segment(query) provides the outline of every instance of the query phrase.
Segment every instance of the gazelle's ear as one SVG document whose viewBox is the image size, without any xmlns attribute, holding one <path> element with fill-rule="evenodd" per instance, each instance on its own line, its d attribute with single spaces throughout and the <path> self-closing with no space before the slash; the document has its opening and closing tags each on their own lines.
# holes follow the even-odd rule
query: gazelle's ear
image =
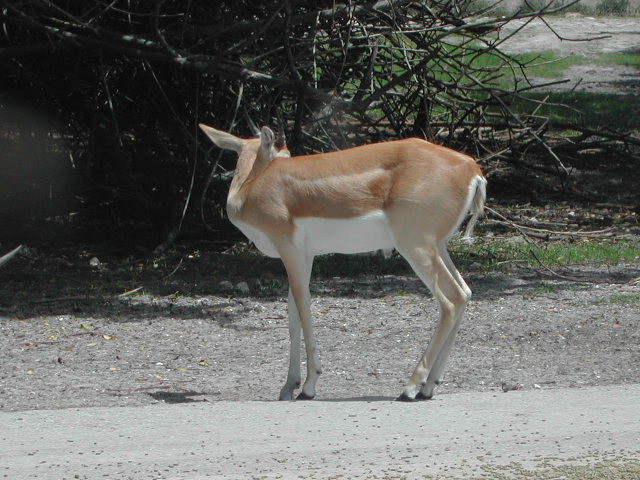
<svg viewBox="0 0 640 480">
<path fill-rule="evenodd" d="M 199 124 L 199 126 L 212 142 L 220 148 L 234 151 L 239 154 L 243 148 L 244 142 L 243 140 L 229 133 L 218 130 L 203 124 Z"/>
<path fill-rule="evenodd" d="M 260 132 L 260 148 L 265 152 L 271 152 L 275 141 L 275 134 L 269 127 L 263 126 Z"/>
</svg>

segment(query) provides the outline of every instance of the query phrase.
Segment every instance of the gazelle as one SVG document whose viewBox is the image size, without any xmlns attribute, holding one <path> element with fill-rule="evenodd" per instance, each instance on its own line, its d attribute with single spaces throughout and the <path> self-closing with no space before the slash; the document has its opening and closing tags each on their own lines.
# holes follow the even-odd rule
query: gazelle
<svg viewBox="0 0 640 480">
<path fill-rule="evenodd" d="M 469 236 L 484 207 L 486 182 L 477 163 L 465 154 L 415 138 L 368 145 L 335 152 L 289 158 L 290 154 L 283 142 L 278 142 L 270 129 L 263 126 L 259 138 L 243 139 L 201 124 L 201 128 L 218 147 L 234 151 L 239 155 L 227 199 L 227 211 L 230 220 L 267 256 L 281 258 L 289 278 L 288 314 L 291 344 L 288 376 L 278 398 L 290 401 L 301 382 L 300 362 L 301 328 L 303 333 L 307 358 L 307 376 L 298 399 L 313 399 L 316 394 L 316 382 L 322 371 L 311 318 L 309 284 L 314 256 L 327 253 L 353 253 L 394 248 L 405 258 L 439 303 L 440 319 L 434 335 L 398 400 L 408 401 L 431 398 L 436 384 L 441 381 L 443 370 L 471 292 L 452 262 L 446 248 L 447 241 L 458 230 L 468 213 L 472 213 L 464 236 Z"/>
</svg>

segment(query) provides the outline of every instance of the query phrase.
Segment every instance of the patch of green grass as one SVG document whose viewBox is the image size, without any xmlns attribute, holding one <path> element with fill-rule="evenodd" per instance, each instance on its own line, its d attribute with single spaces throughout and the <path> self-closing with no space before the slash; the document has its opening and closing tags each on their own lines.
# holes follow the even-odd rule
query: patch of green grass
<svg viewBox="0 0 640 480">
<path fill-rule="evenodd" d="M 640 55 L 631 53 L 603 53 L 587 57 L 583 55 L 574 55 L 562 56 L 553 52 L 544 51 L 513 55 L 513 56 L 525 66 L 524 70 L 528 77 L 549 78 L 562 78 L 567 70 L 572 66 L 585 64 L 587 63 L 599 65 L 619 65 L 640 68 Z M 521 77 L 523 73 L 517 70 L 515 72 Z M 506 81 L 510 75 L 506 75 Z"/>
<path fill-rule="evenodd" d="M 535 288 L 527 292 L 527 295 L 533 297 L 541 295 L 545 295 L 552 294 L 558 292 L 559 289 L 556 287 L 548 285 L 544 285 Z"/>
<path fill-rule="evenodd" d="M 566 138 L 579 136 L 583 133 L 580 131 L 571 129 L 568 129 L 558 132 L 559 137 L 564 137 Z"/>
<path fill-rule="evenodd" d="M 398 290 L 393 293 L 394 296 L 398 296 L 403 297 L 411 295 L 411 292 L 406 291 L 402 290 Z"/>
<path fill-rule="evenodd" d="M 619 65 L 640 68 L 640 55 L 631 53 L 603 53 L 588 57 L 581 55 L 575 55 L 561 56 L 551 52 L 532 52 L 530 53 L 520 54 L 513 56 L 519 61 L 526 66 L 525 70 L 528 76 L 547 78 L 561 78 L 566 71 L 572 66 L 589 63 L 599 65 Z"/>
<path fill-rule="evenodd" d="M 525 70 L 528 76 L 548 78 L 560 78 L 565 71 L 572 66 L 586 63 L 586 57 L 578 55 L 560 56 L 551 52 L 528 53 L 514 56 L 526 66 Z"/>
<path fill-rule="evenodd" d="M 640 54 L 634 53 L 601 53 L 587 57 L 583 55 L 578 55 L 560 56 L 552 52 L 542 52 L 538 53 L 528 53 L 515 56 L 522 62 L 531 66 L 526 69 L 531 75 L 554 78 L 562 77 L 562 73 L 572 66 L 588 63 L 599 65 L 619 65 L 631 67 L 640 68 Z"/>
<path fill-rule="evenodd" d="M 632 263 L 640 263 L 640 246 L 627 243 L 605 242 L 555 242 L 539 246 L 525 243 L 513 243 L 501 241 L 478 239 L 472 246 L 466 246 L 456 243 L 452 244 L 451 253 L 453 259 L 462 267 L 476 263 L 489 270 L 504 268 L 510 264 L 538 265 L 541 263 L 550 267 L 592 263 L 607 264 L 615 264 L 623 262 Z"/>
<path fill-rule="evenodd" d="M 635 115 L 631 112 L 637 112 L 640 107 L 640 95 L 626 95 L 580 92 L 563 92 L 543 93 L 527 93 L 527 98 L 537 101 L 542 101 L 546 98 L 547 105 L 540 106 L 538 114 L 546 116 L 557 122 L 563 122 L 592 127 L 610 125 L 620 129 L 626 129 L 631 130 L 640 128 L 640 115 Z M 513 111 L 519 113 L 528 113 L 532 111 L 532 103 L 523 99 L 515 99 L 511 105 Z"/>
<path fill-rule="evenodd" d="M 617 294 L 609 297 L 605 299 L 598 300 L 593 303 L 598 304 L 624 305 L 633 305 L 640 304 L 640 294 Z"/>
<path fill-rule="evenodd" d="M 473 245 L 467 245 L 455 239 L 451 242 L 449 250 L 453 261 L 462 272 L 481 269 L 486 271 L 503 270 L 514 264 L 537 266 L 541 263 L 550 267 L 595 263 L 599 264 L 640 263 L 640 246 L 629 243 L 592 241 L 568 242 L 554 242 L 542 245 L 533 245 L 526 243 L 514 243 L 506 241 L 478 238 Z M 404 259 L 396 253 L 392 258 L 386 259 L 380 254 L 370 256 L 344 255 L 335 254 L 316 257 L 314 264 L 313 276 L 320 278 L 341 277 L 352 278 L 361 275 L 412 275 L 413 271 Z"/>
<path fill-rule="evenodd" d="M 583 243 L 581 244 L 553 244 L 543 247 L 532 247 L 529 251 L 531 255 L 535 254 L 534 258 L 540 259 L 543 263 L 551 265 L 560 265 L 577 264 L 597 262 L 598 263 L 615 263 L 633 261 L 640 261 L 640 249 L 629 245 L 619 244 Z"/>
<path fill-rule="evenodd" d="M 594 63 L 608 65 L 620 65 L 632 67 L 640 68 L 640 54 L 634 53 L 603 53 L 598 55 L 593 59 Z"/>
<path fill-rule="evenodd" d="M 596 12 L 600 15 L 624 15 L 628 11 L 629 7 L 629 0 L 602 0 L 596 7 Z"/>
</svg>

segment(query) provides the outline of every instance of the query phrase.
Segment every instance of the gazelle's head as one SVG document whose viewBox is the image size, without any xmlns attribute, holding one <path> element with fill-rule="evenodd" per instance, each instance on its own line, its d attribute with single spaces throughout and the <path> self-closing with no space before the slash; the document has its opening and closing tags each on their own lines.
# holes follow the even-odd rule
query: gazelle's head
<svg viewBox="0 0 640 480">
<path fill-rule="evenodd" d="M 256 164 L 266 165 L 276 157 L 291 157 L 290 153 L 287 147 L 284 133 L 281 128 L 277 137 L 272 130 L 266 126 L 262 127 L 258 138 L 243 139 L 226 132 L 218 130 L 203 124 L 199 124 L 200 127 L 213 143 L 220 148 L 237 152 L 240 160 L 249 160 Z"/>
<path fill-rule="evenodd" d="M 265 126 L 261 129 L 259 137 L 260 143 L 258 153 L 258 157 L 269 162 L 276 157 L 290 157 L 291 155 L 287 147 L 284 132 L 281 127 L 277 135 L 268 127 Z"/>
</svg>

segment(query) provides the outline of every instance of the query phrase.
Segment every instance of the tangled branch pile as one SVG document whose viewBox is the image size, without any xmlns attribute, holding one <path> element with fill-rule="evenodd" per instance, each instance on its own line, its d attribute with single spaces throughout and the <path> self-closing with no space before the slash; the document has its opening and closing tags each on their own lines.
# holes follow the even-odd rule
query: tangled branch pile
<svg viewBox="0 0 640 480">
<path fill-rule="evenodd" d="M 519 12 L 507 18 L 491 18 L 491 8 L 470 0 L 387 0 L 359 2 L 288 0 L 222 2 L 162 0 L 147 2 L 52 0 L 48 1 L 0 1 L 2 12 L 0 139 L 6 149 L 3 215 L 67 219 L 70 210 L 98 232 L 107 226 L 152 233 L 150 242 L 173 237 L 180 228 L 187 206 L 207 193 L 207 209 L 223 207 L 223 183 L 208 183 L 212 166 L 199 160 L 210 146 L 198 141 L 196 124 L 203 121 L 248 137 L 252 124 L 284 124 L 293 153 L 323 151 L 376 141 L 415 135 L 463 149 L 486 159 L 507 155 L 520 156 L 530 148 L 541 149 L 559 173 L 566 169 L 544 137 L 547 119 L 512 113 L 509 104 L 536 86 L 526 77 L 522 61 L 499 51 L 507 37 L 500 29 L 514 19 L 532 19 L 554 11 L 549 5 L 535 11 Z M 28 197 L 27 212 L 13 209 L 18 200 Z M 35 117 L 49 119 L 38 125 Z"/>
</svg>

